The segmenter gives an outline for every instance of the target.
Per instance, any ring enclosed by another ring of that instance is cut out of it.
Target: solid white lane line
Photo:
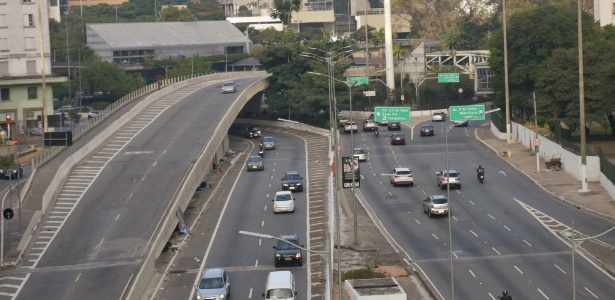
[[[495,220],[495,219],[492,215],[488,214],[487,213],[488,216]]]
[[[598,296],[596,295],[592,292],[586,287],[583,288],[588,292],[593,296],[594,296],[594,298],[598,299]]]
[[[549,299],[550,298],[545,295],[547,294],[543,294],[545,293],[540,289],[537,289],[540,293],[541,294],[542,294],[545,299]]]
[[[440,239],[434,234],[432,234],[433,237],[437,239]]]
[[[509,231],[511,231],[511,229],[504,225],[503,227]]]
[[[478,237],[478,235],[474,232],[472,230],[468,230],[475,236]]]
[[[521,274],[525,274],[516,266],[513,267]]]
[[[476,275],[471,271],[473,270],[468,270],[471,275],[476,278]]]
[[[501,253],[497,251],[494,247],[491,248],[499,255],[501,255]]]
[[[532,246],[530,243],[525,240],[522,241],[525,242],[527,245]]]
[[[553,265],[563,273],[566,274],[566,272],[556,264]]]

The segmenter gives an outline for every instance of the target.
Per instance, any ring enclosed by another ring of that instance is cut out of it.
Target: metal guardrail
[[[159,87],[157,82],[147,85],[124,96],[112,103],[98,115],[90,119],[73,130],[73,141],[78,139],[94,127],[100,122],[125,105],[136,99],[159,89],[173,84],[179,82],[212,74],[211,72],[207,74],[199,74],[189,75],[166,79],[162,80]],[[38,155],[31,158],[30,163],[32,170],[42,165],[66,148],[63,146],[54,146],[47,148]]]

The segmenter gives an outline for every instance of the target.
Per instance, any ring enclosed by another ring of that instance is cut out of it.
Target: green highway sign
[[[450,117],[450,121],[455,121],[478,120],[485,120],[485,110],[484,105],[468,105],[464,106],[449,106]]]
[[[375,113],[374,120],[377,122],[387,121],[388,122],[410,122],[411,116],[411,111],[410,107],[386,107],[376,106],[375,109]]]
[[[458,83],[459,81],[459,73],[439,73],[438,76],[438,83]]]
[[[360,76],[358,76],[353,77],[348,77],[345,79],[349,82],[355,82],[354,86],[363,85],[368,85],[368,77]]]

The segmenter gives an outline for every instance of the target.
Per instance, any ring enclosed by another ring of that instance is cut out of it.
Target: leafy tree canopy
[[[175,6],[169,6],[164,8],[160,11],[160,15],[156,20],[160,22],[177,21],[187,22],[188,21],[196,21],[197,19],[196,15],[191,11],[185,8],[179,8]]]

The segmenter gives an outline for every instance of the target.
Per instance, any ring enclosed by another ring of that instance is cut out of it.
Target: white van
[[[289,299],[294,300],[297,293],[295,289],[295,283],[293,274],[289,271],[275,271],[269,273],[267,280],[266,287],[266,292],[261,295],[266,299]]]

